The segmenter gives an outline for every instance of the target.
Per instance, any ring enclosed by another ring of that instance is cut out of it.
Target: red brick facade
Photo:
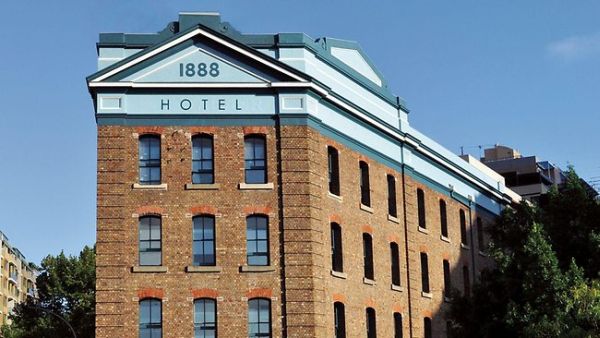
[[[433,337],[445,337],[444,300],[442,259],[449,259],[452,272],[452,285],[462,291],[462,266],[468,266],[473,284],[474,273],[489,264],[478,248],[475,219],[481,216],[488,225],[492,217],[434,190],[407,174],[397,171],[323,136],[314,129],[303,126],[267,127],[263,126],[215,127],[144,127],[98,126],[97,318],[97,338],[138,337],[138,302],[146,297],[162,300],[163,338],[193,337],[193,299],[212,298],[217,301],[219,337],[247,337],[247,300],[258,297],[271,299],[272,337],[333,337],[333,303],[339,301],[345,304],[347,337],[365,337],[365,307],[375,308],[378,337],[394,337],[393,313],[398,311],[402,315],[404,337],[422,337],[423,316],[433,318]],[[201,214],[215,215],[216,269],[202,272],[188,272],[187,267],[192,265],[192,217]],[[274,187],[255,190],[239,189],[244,180],[244,134],[266,134],[268,180]],[[199,132],[213,134],[214,140],[215,185],[210,189],[185,189],[191,181],[191,136]],[[162,270],[148,271],[138,269],[138,218],[148,213],[162,218]],[[138,181],[138,137],[145,133],[160,134],[162,183],[167,185],[158,189],[133,188]],[[251,214],[268,215],[270,266],[262,271],[246,270],[246,217]],[[339,197],[328,193],[327,170],[327,145],[335,146],[339,152],[341,193]],[[337,222],[342,228],[343,257],[343,274],[332,273],[330,222]],[[363,233],[372,234],[374,255],[374,284],[363,281]],[[371,209],[360,207],[359,160],[369,163]],[[401,287],[391,287],[390,242],[396,242],[400,249]],[[397,217],[388,217],[387,174],[396,178]],[[418,228],[416,188],[424,189],[426,205],[426,230]],[[429,265],[430,295],[422,295],[420,252],[427,252]],[[441,239],[439,198],[446,200],[449,240]],[[461,247],[459,214],[461,208],[466,212],[469,247]]]

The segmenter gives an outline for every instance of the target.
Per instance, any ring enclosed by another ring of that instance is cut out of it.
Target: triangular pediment
[[[272,83],[306,82],[305,76],[297,71],[270,57],[258,51],[202,28],[198,27],[173,38],[156,46],[150,47],[99,72],[89,77],[87,82],[92,86],[131,84],[152,84],[158,87],[162,84],[180,84],[184,85],[203,84],[209,85],[230,84],[268,85]]]

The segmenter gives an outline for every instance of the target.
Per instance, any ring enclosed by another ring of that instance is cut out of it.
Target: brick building
[[[313,39],[304,34],[242,34],[214,13],[183,13],[158,34],[100,34],[98,72],[86,78],[95,107],[98,130],[97,247],[97,337],[266,337],[400,337],[444,336],[446,331],[444,290],[454,287],[465,292],[487,262],[484,229],[505,206],[519,198],[505,188],[501,177],[475,161],[464,161],[411,127],[405,104],[388,90],[384,79],[355,42],[327,38]]]

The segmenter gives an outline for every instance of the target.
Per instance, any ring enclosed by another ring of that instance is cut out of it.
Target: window
[[[213,151],[213,138],[209,135],[197,135],[192,138],[192,184],[210,184],[214,183],[214,174]]]
[[[215,252],[215,220],[213,216],[205,215],[200,216],[193,217],[193,265],[198,266],[212,266],[216,265]]]
[[[464,284],[463,282],[464,290],[464,295],[470,295],[470,283],[469,270],[467,266],[463,266],[463,278]]]
[[[482,220],[480,217],[477,217],[476,222],[477,231],[478,245],[478,250],[482,252],[486,251],[485,250],[484,235]]]
[[[394,338],[402,338],[403,336],[403,331],[402,316],[400,313],[396,312],[393,314],[394,326]]]
[[[161,243],[161,218],[157,216],[144,216],[139,219],[139,264],[142,266],[157,266],[162,264]]]
[[[363,243],[364,265],[364,277],[371,280],[374,280],[373,254],[372,242],[372,238],[370,234],[364,233],[363,236]]]
[[[464,210],[461,209],[460,212],[460,223],[461,239],[461,243],[465,245],[468,245],[467,236],[466,219],[466,216]]]
[[[427,317],[425,317],[424,320],[424,337],[427,338],[432,338],[432,326],[431,319]]]
[[[422,189],[417,189],[417,196],[418,218],[418,226],[421,228],[426,229],[426,219],[425,200],[424,193]]]
[[[216,312],[216,304],[215,300],[211,299],[198,299],[194,301],[194,338],[209,338],[217,337]]]
[[[440,215],[441,235],[447,238],[449,237],[448,235],[447,216],[446,207],[446,203],[445,201],[440,199],[439,203],[440,213]]]
[[[329,192],[338,196],[340,195],[339,168],[339,164],[338,151],[329,145],[328,149],[328,170]]]
[[[369,168],[367,163],[363,161],[359,161],[360,176],[360,180],[361,200],[361,204],[365,205],[370,207],[371,203],[370,202],[370,191],[369,172]]]
[[[399,248],[397,243],[392,242],[391,244],[390,242],[391,260],[391,272],[392,284],[398,286],[401,284],[400,273],[400,265]]]
[[[421,264],[422,285],[422,291],[426,293],[430,293],[429,282],[428,263],[428,259],[427,254],[422,252],[421,254],[420,252]]]
[[[255,299],[250,299],[248,302],[248,338],[261,337],[271,337],[271,320],[270,299],[257,298]]]
[[[397,217],[396,193],[396,181],[393,175],[387,175],[388,197],[388,213],[390,216]]]
[[[162,304],[160,300],[156,299],[144,299],[139,302],[139,338],[162,338]]]
[[[142,135],[139,139],[139,180],[141,185],[157,185],[161,183],[161,151],[160,147],[161,145],[160,136],[154,135]]]
[[[367,308],[366,311],[366,320],[367,338],[375,338],[377,337],[376,330],[376,313],[374,309],[372,308]]]
[[[247,217],[247,264],[250,265],[264,266],[269,265],[269,254],[268,231],[268,219],[266,216],[256,215]]]
[[[444,282],[444,297],[450,297],[451,285],[450,269],[450,265],[448,260],[443,260],[443,264]]]
[[[343,303],[339,302],[335,302],[334,305],[334,318],[335,338],[345,338],[346,336],[345,319],[345,307]]]
[[[251,184],[262,184],[267,183],[266,152],[264,136],[256,135],[250,135],[245,138],[245,182]]]
[[[332,263],[332,271],[343,272],[343,259],[342,242],[342,238],[341,227],[336,223],[331,223],[331,241]]]

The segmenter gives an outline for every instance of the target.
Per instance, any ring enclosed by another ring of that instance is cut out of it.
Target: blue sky
[[[575,2],[555,0],[523,1],[257,1],[139,1],[105,0],[99,1],[5,1],[0,4],[0,176],[0,228],[29,259],[37,263],[47,254],[61,251],[74,255],[86,244],[93,244],[95,237],[95,126],[92,103],[83,79],[96,70],[96,43],[99,32],[156,32],[177,18],[178,11],[218,11],[240,31],[248,33],[304,32],[313,37],[327,36],[358,41],[385,76],[393,92],[406,100],[410,109],[410,123],[457,154],[463,145],[467,151],[478,157],[478,146],[499,143],[515,147],[527,155],[535,155],[564,167],[570,162],[586,180],[600,175],[600,25],[598,21],[600,2],[583,0]]]

